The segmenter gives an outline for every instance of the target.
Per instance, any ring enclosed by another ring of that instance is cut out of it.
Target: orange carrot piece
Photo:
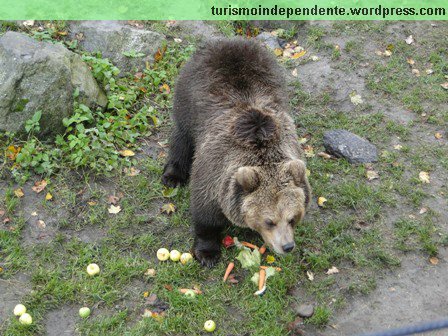
[[[225,282],[233,269],[235,265],[234,262],[230,262],[229,265],[228,265],[223,278],[223,282]]]
[[[270,266],[260,266],[260,268],[265,270],[269,267],[272,267]],[[282,270],[280,267],[275,267],[275,270],[279,272]]]
[[[255,245],[244,241],[242,241],[241,244],[249,248],[254,249],[258,249],[258,246]]]
[[[263,288],[265,284],[266,275],[266,271],[265,270],[261,268],[259,272],[259,279],[258,286],[260,292]]]
[[[266,250],[266,246],[264,245],[263,245],[259,248],[259,252],[262,256],[264,254]]]

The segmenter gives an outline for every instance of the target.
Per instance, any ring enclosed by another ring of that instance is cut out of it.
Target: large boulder
[[[40,136],[48,136],[60,133],[64,130],[62,119],[73,114],[74,90],[79,89],[79,101],[92,108],[99,106],[104,107],[107,103],[107,97],[99,87],[87,65],[83,61],[80,56],[68,50],[61,45],[44,42],[39,42],[28,36],[17,32],[8,32],[0,37],[0,131],[20,132],[24,131],[24,123],[38,111],[42,111]]]
[[[116,66],[121,70],[121,75],[136,69],[141,70],[145,68],[147,62],[153,62],[155,52],[161,45],[164,39],[164,35],[155,32],[130,26],[118,21],[71,21],[69,27],[71,37],[77,39],[82,49],[89,52],[100,52],[103,58],[107,58]]]

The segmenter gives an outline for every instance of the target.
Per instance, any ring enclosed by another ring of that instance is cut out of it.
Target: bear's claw
[[[214,267],[219,260],[220,258],[220,251],[210,251],[194,249],[194,255],[195,257],[200,263],[203,266],[210,268]]]

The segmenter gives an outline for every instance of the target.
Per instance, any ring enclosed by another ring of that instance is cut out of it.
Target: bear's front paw
[[[220,257],[220,250],[208,250],[200,249],[196,246],[194,249],[194,254],[195,258],[199,261],[201,265],[206,267],[211,268],[219,261]]]

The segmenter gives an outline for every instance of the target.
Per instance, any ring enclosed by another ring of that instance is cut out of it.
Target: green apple
[[[161,261],[165,261],[169,259],[170,257],[170,252],[165,248],[160,248],[157,252],[157,258]]]
[[[92,263],[87,266],[87,272],[89,276],[94,276],[100,273],[100,269],[98,265],[94,263]]]
[[[79,309],[79,316],[82,318],[87,318],[90,314],[91,313],[90,308],[86,307],[83,307]]]
[[[193,260],[193,256],[189,253],[183,253],[180,257],[180,262],[184,265],[192,261]]]
[[[20,316],[19,321],[21,324],[28,325],[32,324],[32,318],[30,314],[26,313],[25,313]]]
[[[214,321],[213,320],[209,320],[204,323],[204,329],[208,332],[212,332],[216,329],[216,325]]]
[[[14,315],[16,316],[20,316],[26,313],[26,307],[22,304],[17,304],[14,309]]]
[[[171,260],[176,262],[180,260],[181,254],[178,250],[172,250],[170,253],[170,258]]]
[[[196,295],[195,291],[190,289],[191,290],[188,290],[183,294],[189,298],[194,298]]]

